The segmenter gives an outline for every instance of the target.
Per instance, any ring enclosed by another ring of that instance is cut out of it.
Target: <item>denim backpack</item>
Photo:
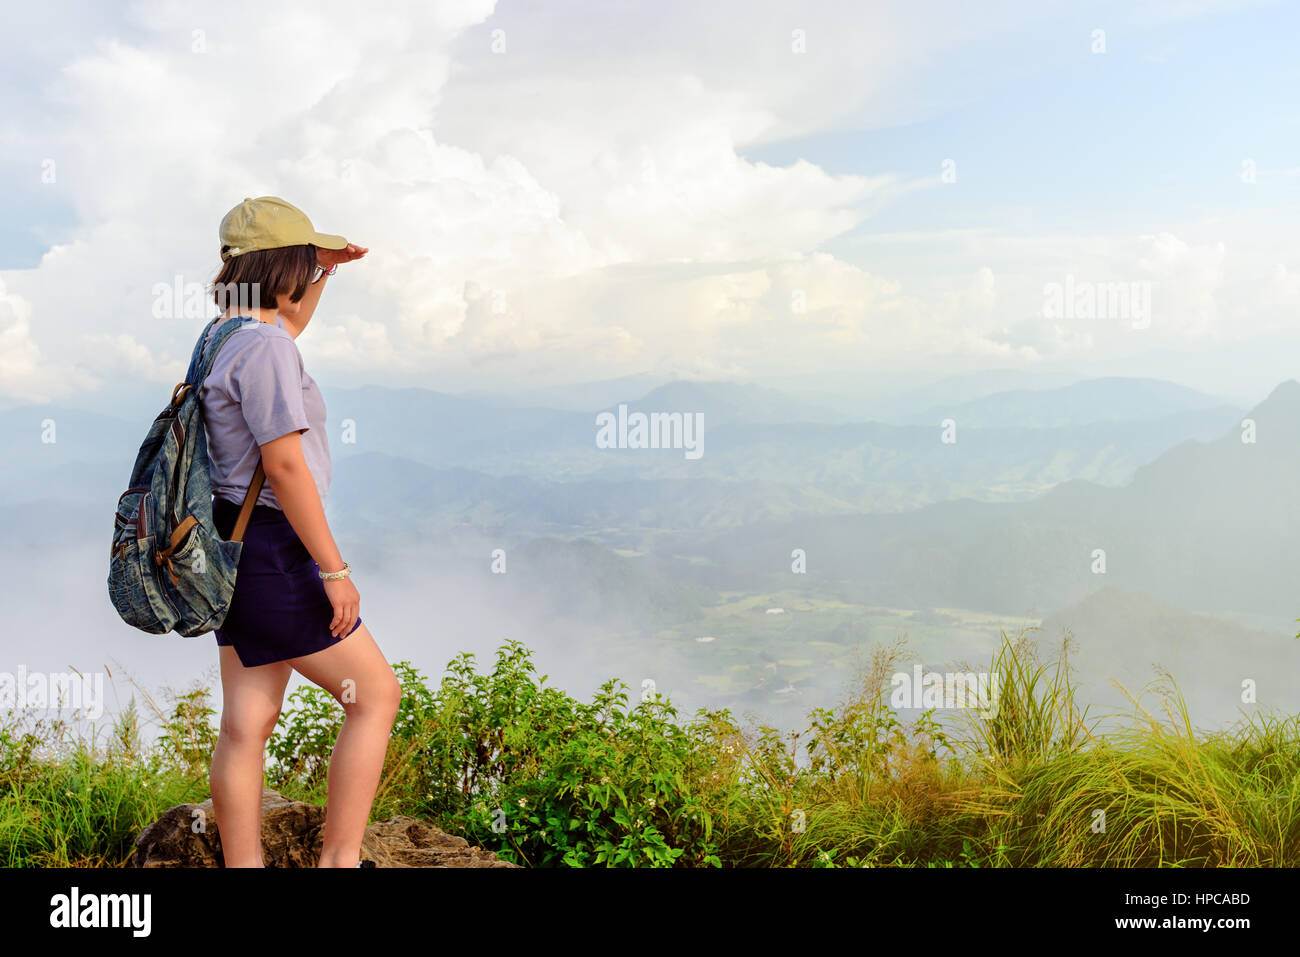
[[[117,501],[107,586],[112,603],[125,623],[150,634],[164,634],[173,630],[184,637],[198,636],[221,626],[230,605],[244,533],[265,477],[260,459],[230,539],[224,541],[214,528],[208,451],[199,395],[217,353],[231,335],[250,319],[235,316],[222,324],[205,352],[204,336],[212,324],[206,325],[195,346],[185,381],[175,387],[169,405],[157,416],[138,452],[126,492]]]

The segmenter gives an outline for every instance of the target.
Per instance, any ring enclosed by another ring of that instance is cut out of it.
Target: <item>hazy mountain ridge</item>
[[[626,403],[630,411],[704,411],[703,457],[688,460],[683,449],[598,449],[595,416],[551,410],[508,410],[435,394],[401,396],[381,390],[348,390],[330,400],[331,414],[356,423],[355,444],[337,444],[337,457],[368,451],[397,455],[437,467],[462,467],[497,475],[515,474],[556,481],[593,478],[654,480],[696,478],[839,485],[862,483],[921,489],[915,497],[883,496],[911,508],[944,498],[946,491],[1001,500],[1027,497],[1068,478],[1085,477],[1108,485],[1127,481],[1137,467],[1183,439],[1214,437],[1241,414],[1237,409],[1221,407],[1182,411],[1163,418],[1089,424],[1055,429],[959,429],[957,446],[943,444],[938,426],[898,426],[875,422],[791,421],[816,414],[816,407],[786,402],[777,392],[728,385],[680,383]],[[751,410],[739,400],[753,396],[762,400]],[[862,496],[850,495],[847,501],[862,503]]]
[[[908,601],[917,607],[950,605],[1013,614],[1041,613],[1080,601],[1103,581],[1145,591],[1184,608],[1203,611],[1287,614],[1295,608],[1293,569],[1300,567],[1300,511],[1295,479],[1300,458],[1300,382],[1283,383],[1248,415],[1269,442],[1243,443],[1236,428],[1210,442],[1185,442],[1148,464],[1126,487],[1106,488],[1080,479],[1063,483],[1035,500],[1019,503],[944,502],[902,515],[855,516],[720,533],[703,550],[716,566],[729,569],[732,581],[779,580],[791,547],[809,549],[809,574],[868,604]]]
[[[1087,380],[1056,388],[1002,391],[960,403],[933,406],[907,420],[919,424],[935,423],[950,417],[961,426],[981,428],[999,427],[1048,428],[1162,418],[1176,414],[1215,408],[1233,408],[1221,399],[1174,383],[1149,379],[1109,377]]]
[[[438,642],[490,641],[511,633],[567,656],[576,673],[668,674],[703,696],[731,694],[756,707],[793,709],[803,680],[831,681],[858,643],[889,639],[896,629],[926,629],[927,656],[956,640],[982,650],[991,615],[1078,625],[1080,639],[1107,655],[1140,676],[1144,646],[1172,641],[1170,627],[1213,633],[1193,612],[1296,618],[1292,570],[1300,563],[1294,487],[1300,452],[1300,383],[1286,382],[1248,413],[1212,407],[1151,419],[1043,429],[961,427],[956,445],[941,443],[939,428],[862,423],[774,423],[736,418],[705,434],[705,459],[687,463],[679,451],[596,450],[594,414],[548,409],[511,409],[420,390],[354,390],[366,403],[329,396],[332,430],[353,417],[357,442],[334,441],[334,479],[327,510],[341,548],[355,562],[375,626],[425,648],[427,608],[438,608]],[[147,425],[73,409],[32,407],[0,414],[13,444],[0,532],[18,550],[5,560],[6,574],[36,599],[24,627],[50,619],[72,628],[73,610],[53,614],[73,554],[77,589],[103,596],[112,509]],[[1150,596],[1149,639],[1106,623],[1126,613],[1119,602],[1108,619],[1082,604],[1106,584]],[[1286,650],[1225,626],[1225,642],[1248,641],[1273,666],[1286,663]],[[101,631],[116,624],[105,601],[91,611]],[[504,548],[511,573],[491,574],[491,555]],[[58,442],[40,443],[41,421],[56,419]],[[1121,473],[1132,472],[1113,487],[1080,477]],[[518,470],[497,473],[470,465],[513,461]],[[792,574],[795,549],[807,555],[807,575]],[[1253,421],[1255,442],[1241,442],[1243,418]],[[770,618],[763,611],[769,601],[793,613]],[[919,614],[892,616],[879,608],[911,609]]]
[[[1106,585],[1076,603],[1050,614],[1042,623],[1042,644],[1049,647],[1068,631],[1076,644],[1071,664],[1079,684],[1079,699],[1091,703],[1095,710],[1129,711],[1128,699],[1112,682],[1117,682],[1130,694],[1140,697],[1152,681],[1163,685],[1162,670],[1172,673],[1192,712],[1210,724],[1227,723],[1258,708],[1293,713],[1300,705],[1300,694],[1291,681],[1280,679],[1279,668],[1289,674],[1300,665],[1300,647],[1292,629],[1272,631],[1246,627],[1221,617],[1189,613],[1148,593]],[[1242,702],[1243,680],[1255,681],[1257,702]]]
[[[941,443],[938,425],[904,426],[857,420],[760,386],[678,381],[626,402],[631,410],[704,412],[703,458],[687,460],[683,450],[597,449],[595,414],[544,408],[516,407],[421,389],[339,388],[328,393],[331,451],[337,461],[368,451],[398,456],[440,468],[466,468],[494,475],[522,475],[539,480],[699,478],[814,484],[837,488],[832,497],[849,507],[873,508],[872,501],[892,501],[891,507],[915,507],[954,493],[1003,500],[1031,496],[1060,481],[1081,477],[1112,485],[1127,480],[1134,470],[1179,440],[1217,436],[1237,410],[1220,407],[1186,410],[1158,419],[1144,418],[1047,430],[1011,428],[975,429],[960,424],[956,446]],[[161,388],[147,415],[110,405],[101,413],[56,404],[27,406],[0,412],[0,436],[8,440],[11,467],[0,483],[6,495],[23,496],[23,485],[49,483],[74,492],[63,471],[121,472],[123,481],[153,415],[167,403]],[[858,483],[880,486],[869,496],[842,490]],[[911,498],[883,487],[921,489]],[[54,443],[43,441],[52,420]]]

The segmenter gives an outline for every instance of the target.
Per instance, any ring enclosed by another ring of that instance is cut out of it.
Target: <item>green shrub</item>
[[[403,690],[372,818],[404,813],[430,821],[529,867],[686,867],[1295,866],[1300,863],[1300,717],[1261,715],[1215,734],[1195,731],[1176,689],[1164,694],[1164,712],[1156,716],[1137,706],[1129,724],[1101,736],[1075,705],[1067,655],[1044,665],[1022,635],[1004,640],[991,664],[1000,694],[995,714],[964,710],[960,728],[941,723],[931,710],[906,726],[887,704],[883,686],[902,648],[880,649],[852,695],[834,708],[813,708],[803,731],[739,728],[727,711],[701,710],[684,722],[668,701],[652,694],[630,705],[626,684],[606,681],[588,704],[545,684],[525,647],[513,641],[499,648],[492,671],[480,674],[470,653],[457,656],[435,686],[405,661],[393,665]],[[170,806],[207,798],[207,767],[216,734],[206,689],[194,689],[163,710],[149,702],[161,730],[148,747],[134,696],[115,718],[104,746],[74,738],[63,720],[0,716],[0,866],[118,866],[128,859],[136,833]],[[345,715],[339,703],[318,687],[294,690],[268,746],[268,784],[291,797],[323,803],[330,755]]]

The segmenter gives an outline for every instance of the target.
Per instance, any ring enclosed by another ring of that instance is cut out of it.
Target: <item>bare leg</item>
[[[331,647],[304,657],[289,660],[289,665],[335,697],[347,713],[332,754],[328,774],[328,801],[322,853],[318,867],[355,868],[359,860],[361,845],[385,759],[389,737],[401,698],[401,687],[393,671],[363,622],[353,633]]]
[[[210,773],[210,789],[226,867],[262,867],[261,817],[265,745],[278,719],[291,669],[287,663],[281,662],[245,669],[232,646],[219,646],[223,701],[218,740],[213,750]]]

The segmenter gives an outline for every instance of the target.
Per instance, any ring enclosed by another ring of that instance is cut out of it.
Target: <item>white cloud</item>
[[[149,309],[149,292],[158,282],[204,283],[215,271],[216,222],[225,210],[248,194],[277,193],[306,208],[321,229],[343,233],[372,248],[369,258],[333,281],[317,325],[300,343],[310,359],[364,376],[380,376],[391,367],[407,374],[545,353],[555,373],[590,374],[592,350],[608,362],[633,361],[655,332],[611,316],[602,269],[620,265],[791,259],[861,221],[861,204],[890,185],[890,177],[833,176],[807,162],[780,168],[741,159],[735,141],[767,129],[775,119],[736,76],[721,87],[664,67],[662,50],[646,49],[639,64],[594,83],[552,60],[539,85],[551,97],[543,110],[527,97],[498,99],[479,125],[506,148],[482,152],[438,139],[455,37],[492,14],[492,3],[394,6],[359,17],[249,3],[227,4],[219,20],[181,3],[138,3],[132,9],[134,37],[101,37],[60,72],[45,106],[58,112],[66,136],[51,146],[60,174],[53,187],[74,206],[83,225],[73,241],[48,253],[37,270],[8,274],[33,306],[35,335],[65,367],[102,368],[109,357],[138,372],[156,356],[165,364],[188,352],[195,321],[162,328]],[[660,317],[679,300],[688,306],[675,325],[718,321],[717,293],[688,278],[677,295],[671,270],[646,284],[620,284],[637,303],[654,303]],[[476,309],[463,292],[474,285],[505,296],[505,312]],[[665,341],[655,362],[669,361],[675,344]]]
[[[1239,266],[1222,238],[1186,235],[1175,227],[1146,236],[1005,236],[989,229],[891,237],[888,265],[867,254],[856,265],[819,250],[890,202],[929,186],[862,163],[871,175],[835,175],[805,160],[778,167],[744,158],[746,147],[789,135],[931,112],[973,94],[930,82],[931,64],[1047,14],[1035,3],[1003,3],[937,18],[925,6],[791,8],[775,2],[582,7],[475,2],[387,4],[359,15],[351,4],[265,5],[244,0],[213,9],[185,3],[139,2],[130,7],[128,30],[92,29],[57,75],[40,78],[28,123],[6,124],[3,139],[20,153],[56,158],[59,179],[49,186],[76,214],[80,226],[33,270],[6,272],[4,395],[41,397],[114,372],[166,383],[188,357],[198,322],[153,318],[151,289],[160,282],[204,283],[216,273],[216,223],[243,196],[276,193],[305,208],[321,230],[343,233],[372,250],[333,281],[302,347],[312,373],[353,382],[421,382],[436,388],[507,387],[656,371],[744,377],[793,368],[932,362],[934,355],[1077,356],[1245,333]],[[1161,313],[1146,334],[1076,321],[1041,325],[1042,286],[1068,272],[1094,280],[1152,281]],[[1248,300],[1293,309],[1293,274],[1245,289]],[[791,53],[793,29],[806,30],[808,53]],[[505,29],[506,53],[492,53],[495,29]],[[895,273],[901,249],[917,266]],[[981,83],[1004,77],[1000,61]]]
[[[45,401],[71,391],[74,386],[73,378],[67,371],[52,364],[44,358],[32,335],[31,319],[32,307],[23,297],[8,292],[0,278],[0,400],[13,401]]]
[[[123,375],[135,380],[142,380],[170,386],[183,380],[189,362],[178,359],[162,360],[128,333],[101,333],[83,335],[82,340],[86,352],[88,368],[95,370],[104,378]]]

